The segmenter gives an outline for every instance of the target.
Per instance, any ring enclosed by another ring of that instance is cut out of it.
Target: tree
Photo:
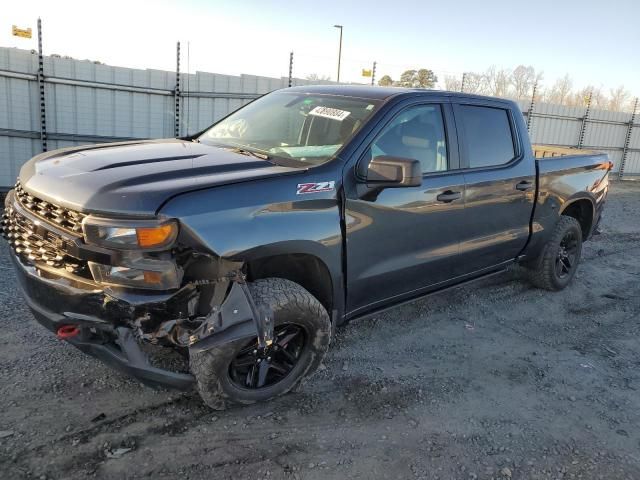
[[[570,99],[571,94],[573,86],[573,82],[567,73],[565,76],[557,80],[556,81],[548,94],[548,101],[551,103],[559,104],[563,105],[567,104]]]
[[[543,77],[542,73],[536,73],[534,67],[530,66],[520,65],[514,69],[511,75],[511,84],[513,87],[513,93],[516,99],[529,99],[532,95],[535,84],[540,82]]]
[[[426,69],[418,69],[417,76],[418,86],[421,88],[434,88],[438,80],[437,76],[435,74],[432,70]]]
[[[445,90],[450,91],[461,91],[462,83],[461,79],[455,76],[451,75],[446,75],[444,79],[444,84]]]
[[[618,88],[614,89],[610,89],[609,102],[608,106],[609,110],[619,111],[626,107],[629,100],[631,96],[630,92],[624,88],[621,84]]]
[[[483,94],[487,93],[485,85],[484,75],[471,72],[467,72],[465,77],[464,88],[464,92],[468,93]]]
[[[438,80],[434,72],[431,70],[425,68],[417,70],[413,69],[407,70],[401,74],[400,80],[395,83],[399,86],[411,88],[433,88]]]
[[[378,81],[378,85],[381,86],[391,86],[395,83],[389,75],[385,75]]]
[[[484,74],[486,86],[489,95],[500,97],[508,97],[511,80],[511,73],[509,70],[503,69],[498,70],[495,66],[491,66]]]
[[[398,82],[396,82],[397,85],[403,87],[413,88],[415,83],[417,82],[417,70],[407,70],[402,73]]]
[[[326,75],[321,75],[317,73],[312,73],[305,76],[305,79],[311,81],[319,81],[323,82],[330,81],[330,76]]]

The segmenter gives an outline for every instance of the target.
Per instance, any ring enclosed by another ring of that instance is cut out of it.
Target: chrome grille
[[[82,235],[82,221],[85,216],[84,214],[59,206],[36,197],[26,192],[19,182],[15,185],[15,196],[20,203],[25,209],[44,220],[68,232],[78,236]]]

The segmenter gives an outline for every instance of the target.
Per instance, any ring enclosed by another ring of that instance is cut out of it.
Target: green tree
[[[391,86],[395,83],[389,75],[385,75],[379,80],[378,85],[381,86]]]
[[[415,84],[417,81],[417,70],[405,70],[401,75],[397,85],[403,87],[412,88],[416,86]]]
[[[438,80],[437,76],[435,74],[432,70],[426,69],[419,69],[417,73],[417,80],[419,88],[434,88]]]
[[[411,88],[433,88],[438,80],[436,74],[431,70],[422,68],[418,70],[412,69],[404,71],[396,85]]]

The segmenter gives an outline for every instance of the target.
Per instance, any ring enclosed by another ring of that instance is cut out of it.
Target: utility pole
[[[176,57],[176,81],[174,93],[175,105],[175,116],[174,133],[176,138],[180,136],[180,43],[178,40],[177,44]]]
[[[37,75],[40,100],[40,131],[41,147],[43,152],[47,152],[47,139],[46,116],[45,86],[44,81],[44,65],[42,41],[42,23],[39,17],[37,21],[38,41],[38,71]]]
[[[460,92],[463,93],[464,91],[465,84],[466,82],[467,74],[465,71],[462,76],[461,87]]]
[[[537,91],[538,83],[536,82],[533,87],[533,88],[530,105],[529,108],[527,115],[527,128],[528,132],[530,132],[533,119],[534,110],[535,106],[536,95]]]
[[[293,73],[293,62],[294,52],[292,51],[290,52],[289,61],[289,70],[288,83],[288,87],[292,87],[293,79],[292,75]]]
[[[343,30],[343,26],[341,25],[337,25],[337,24],[333,27],[340,29],[339,45],[338,60],[337,79],[338,84],[340,81],[340,76],[341,56],[342,44]]]
[[[371,85],[374,86],[375,84],[375,79],[377,62],[375,60],[373,63],[372,74]]]

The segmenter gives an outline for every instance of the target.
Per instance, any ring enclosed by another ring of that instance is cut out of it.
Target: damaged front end
[[[176,220],[112,220],[71,211],[41,200],[27,193],[19,186],[6,197],[2,227],[4,236],[12,248],[18,280],[27,302],[37,320],[49,329],[84,352],[100,359],[112,367],[136,377],[148,385],[187,389],[193,385],[194,379],[186,367],[176,371],[156,366],[146,347],[167,347],[187,360],[191,351],[204,351],[235,340],[257,338],[257,348],[265,348],[272,342],[273,330],[272,314],[264,306],[255,304],[246,281],[243,263],[228,260],[200,251],[188,235],[179,235],[179,226]]]

